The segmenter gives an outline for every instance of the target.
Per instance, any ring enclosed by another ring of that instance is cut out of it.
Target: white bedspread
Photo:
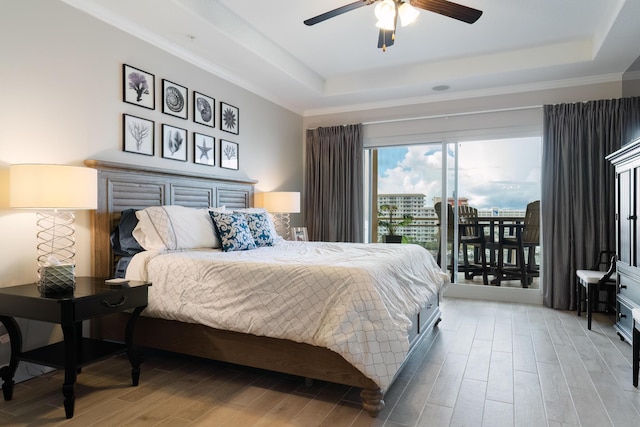
[[[248,251],[224,253],[218,250],[201,250],[162,253],[146,251],[135,256],[127,271],[127,279],[149,279],[153,284],[149,292],[149,303],[144,315],[192,323],[199,323],[216,328],[291,340],[328,348],[338,353],[385,390],[390,384],[409,351],[408,330],[413,316],[429,302],[435,303],[438,294],[448,279],[425,249],[417,245],[395,244],[362,244],[282,241],[273,246]]]

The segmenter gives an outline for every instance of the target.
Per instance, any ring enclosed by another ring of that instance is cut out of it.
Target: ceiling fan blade
[[[381,29],[379,30],[378,47],[378,48],[383,49],[387,48],[393,45],[395,39],[394,35],[394,31]]]
[[[471,24],[475,22],[479,19],[483,12],[479,10],[445,0],[410,0],[410,4],[415,7],[419,8],[439,14],[458,20]]]
[[[392,46],[395,40],[395,33],[397,28],[398,14],[396,13],[393,26],[393,30],[389,30],[381,29],[379,31],[378,48],[380,48],[385,52],[387,47]]]
[[[361,0],[354,2],[308,19],[303,21],[305,25],[310,26],[314,25],[318,23],[358,8],[369,5],[372,2],[365,0]]]

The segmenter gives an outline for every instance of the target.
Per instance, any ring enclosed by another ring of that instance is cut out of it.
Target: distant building
[[[426,195],[422,194],[379,194],[377,206],[379,211],[380,206],[387,204],[399,207],[393,217],[400,219],[405,214],[411,215],[414,219],[411,225],[399,227],[397,231],[397,235],[402,235],[415,240],[417,242],[427,242],[437,240],[437,222],[435,211],[432,206],[426,206]],[[378,227],[378,236],[384,235],[387,230],[383,227]]]
[[[397,234],[413,239],[417,242],[428,242],[437,241],[438,235],[438,231],[437,226],[439,222],[433,205],[442,199],[439,197],[434,197],[429,207],[427,203],[427,196],[423,194],[405,194],[379,194],[377,204],[379,212],[381,206],[385,204],[397,206],[398,210],[394,214],[394,218],[400,219],[405,214],[411,215],[414,219],[410,225],[406,226],[398,227]],[[526,209],[483,208],[485,209],[478,209],[478,217],[524,217]],[[458,206],[463,206],[468,205],[468,198],[460,197],[458,200]],[[378,236],[384,235],[387,230],[383,227],[378,227]],[[448,197],[448,203],[453,205],[453,199]]]
[[[497,208],[491,208],[489,209],[478,209],[478,217],[524,217],[527,209],[519,209]]]

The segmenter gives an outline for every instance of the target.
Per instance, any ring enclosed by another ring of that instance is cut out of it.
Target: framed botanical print
[[[239,109],[227,103],[221,102],[220,105],[220,128],[221,130],[235,134],[239,134]]]
[[[220,140],[220,165],[222,168],[238,170],[239,168],[239,145],[240,144],[225,140]]]
[[[187,103],[188,101],[188,92],[187,88],[165,79],[163,79],[163,90],[162,94],[163,104],[163,113],[172,115],[183,119],[187,119],[188,109]]]
[[[165,158],[187,162],[187,130],[164,124],[162,126],[163,143],[162,148],[162,157]]]
[[[123,63],[123,101],[135,105],[150,109],[155,109],[155,75]]]
[[[214,166],[215,164],[215,139],[214,137],[194,132],[194,151],[193,149],[194,157],[194,163],[199,164]]]
[[[126,114],[123,114],[123,151],[152,156],[154,155],[154,122],[146,119]]]
[[[215,99],[207,96],[196,91],[195,90],[193,94],[194,98],[194,109],[193,118],[194,122],[205,125],[211,127],[215,127]]]

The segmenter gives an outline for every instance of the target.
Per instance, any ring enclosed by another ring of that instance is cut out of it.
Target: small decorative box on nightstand
[[[54,266],[45,266],[41,268],[40,275],[41,277],[37,285],[39,290],[43,294],[48,294],[71,293],[75,288],[75,265],[56,265]]]

